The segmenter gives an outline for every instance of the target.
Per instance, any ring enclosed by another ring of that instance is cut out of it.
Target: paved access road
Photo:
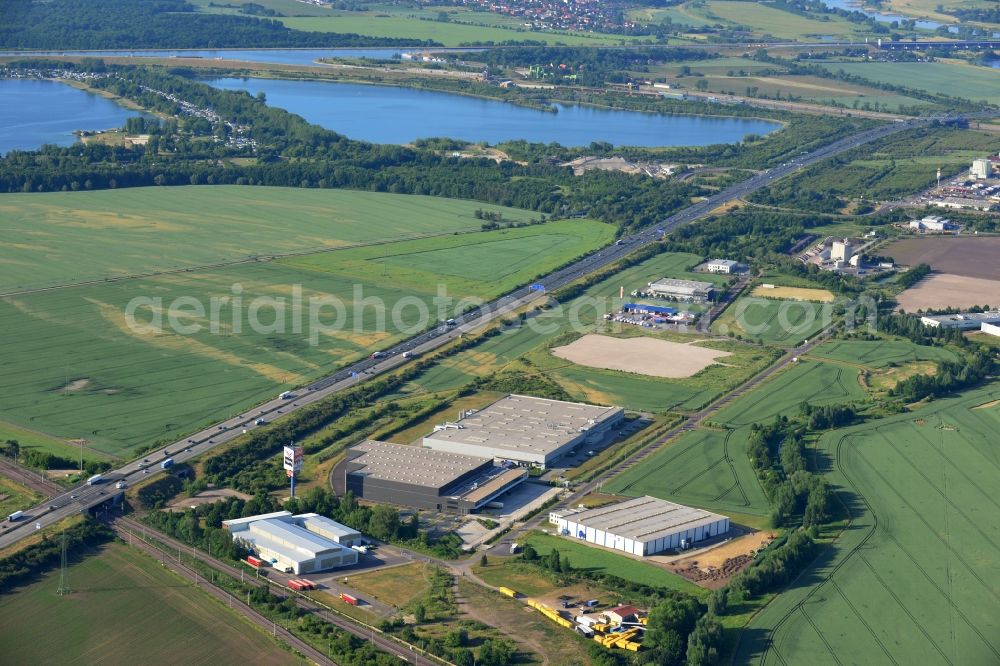
[[[381,352],[378,358],[368,358],[348,366],[297,391],[288,399],[277,398],[148,454],[145,459],[131,462],[116,470],[103,475],[105,481],[99,485],[78,487],[27,511],[18,522],[0,522],[0,549],[6,548],[39,529],[107,501],[123,491],[114,488],[117,482],[132,483],[162,471],[161,464],[169,457],[177,463],[202,455],[216,446],[229,441],[256,427],[258,419],[270,421],[349,388],[369,378],[394,369],[408,362],[410,358],[430,351],[545,296],[545,292],[524,287]],[[899,132],[928,125],[934,121],[993,116],[995,111],[963,116],[912,119],[904,122],[892,122],[845,137],[729,187],[669,217],[659,225],[622,238],[618,243],[600,250],[538,280],[546,291],[552,291],[616,262],[643,246],[659,241],[665,234],[708,215],[718,207],[751,194],[792,173],[827,158]]]

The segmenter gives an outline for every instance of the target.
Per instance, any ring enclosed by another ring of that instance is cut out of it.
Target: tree
[[[708,81],[704,79],[700,79],[696,84],[697,89],[700,91],[706,91],[709,86]]]
[[[414,616],[416,624],[421,624],[425,622],[426,618],[426,609],[423,604],[418,604],[414,610]]]
[[[371,510],[371,514],[368,523],[368,531],[370,535],[376,539],[384,541],[396,538],[400,529],[399,516],[398,511],[393,507],[386,505],[376,505]]]
[[[680,598],[670,598],[654,608],[650,614],[643,643],[656,651],[656,663],[670,665],[682,663],[688,635],[694,628],[697,620],[704,610],[701,604],[691,596]]]
[[[713,614],[710,613],[699,618],[692,633],[688,637],[686,656],[686,662],[688,666],[708,666],[717,663],[719,647],[722,641],[722,629],[721,625]]]
[[[479,563],[480,567],[487,567],[488,565],[488,558],[486,554],[483,554],[480,559]]]

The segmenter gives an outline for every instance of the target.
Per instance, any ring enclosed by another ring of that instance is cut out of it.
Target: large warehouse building
[[[517,395],[509,395],[480,410],[465,412],[457,422],[436,426],[434,432],[424,437],[424,446],[440,451],[490,458],[526,466],[547,467],[554,461],[580,445],[601,440],[608,430],[618,424],[623,418],[623,409],[616,407],[606,407]]]
[[[980,330],[983,324],[994,325],[1000,324],[1000,310],[974,313],[970,312],[953,314],[921,316],[921,322],[926,326],[932,328],[967,330]]]
[[[261,558],[269,562],[277,569],[294,573],[298,575],[357,564],[358,552],[350,547],[363,541],[363,536],[359,532],[315,513],[292,515],[288,510],[243,518],[223,521],[223,525],[232,535],[234,540],[242,540]]]
[[[728,517],[648,496],[644,496],[606,506],[574,513],[551,512],[549,516],[550,523],[555,524],[561,534],[581,539],[587,542],[641,556],[652,555],[666,550],[685,548],[698,542],[727,533],[731,527]]]
[[[460,454],[421,447],[368,440],[351,447],[345,460],[336,466],[333,473],[333,489],[339,496],[350,490],[358,497],[368,500],[431,510],[469,513],[481,508],[524,481],[529,476],[526,469],[495,465],[493,458]]]
[[[709,299],[714,290],[714,285],[709,282],[664,278],[648,284],[646,291],[648,295],[664,298],[671,298],[681,301],[701,301]]]

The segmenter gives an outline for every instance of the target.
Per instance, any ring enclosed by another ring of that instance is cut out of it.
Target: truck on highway
[[[290,391],[284,391],[286,392],[282,392],[279,396],[280,399],[285,400],[291,399],[295,397],[294,394]]]
[[[88,486],[92,486],[100,484],[103,480],[103,476],[100,474],[96,474],[88,479],[86,483]]]
[[[19,510],[12,513],[8,516],[7,520],[11,522],[15,522],[24,516],[24,512]]]
[[[167,459],[161,462],[161,469],[165,469],[169,468],[173,466],[174,462],[172,458],[167,458]]]
[[[370,358],[374,360],[375,359],[379,359],[384,357],[386,355],[382,352],[378,351],[371,354]]]

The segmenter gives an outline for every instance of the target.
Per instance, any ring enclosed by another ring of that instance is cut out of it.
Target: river
[[[140,115],[105,98],[55,81],[23,79],[0,79],[0,155],[15,149],[33,150],[46,143],[67,146],[71,145],[78,139],[71,133],[75,130],[95,130],[122,127],[127,118]]]
[[[691,146],[738,142],[747,134],[766,134],[779,128],[778,123],[758,119],[655,114],[572,105],[557,105],[557,113],[545,112],[494,100],[408,88],[315,81],[235,78],[217,78],[205,82],[220,89],[265,92],[268,104],[300,115],[307,120],[355,139],[379,143],[404,144],[419,138],[448,137],[474,142],[485,141],[492,143],[518,139],[544,143],[557,142],[566,146],[583,146],[595,141],[604,141],[616,145],[649,146]]]

